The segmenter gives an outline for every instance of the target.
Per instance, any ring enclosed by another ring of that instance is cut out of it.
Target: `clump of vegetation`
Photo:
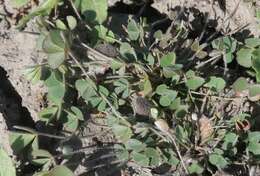
[[[128,15],[128,21],[124,23],[108,12],[107,0],[66,1],[48,0],[21,19],[17,27],[21,29],[36,16],[40,32],[39,43],[48,58],[39,65],[32,66],[25,70],[24,76],[33,83],[42,81],[48,89],[47,99],[49,104],[39,114],[39,119],[44,122],[46,126],[57,126],[62,131],[70,132],[68,136],[54,135],[49,136],[58,140],[68,139],[77,133],[85,120],[84,116],[85,112],[100,114],[104,116],[118,143],[114,145],[114,151],[117,157],[119,165],[133,163],[139,168],[140,175],[145,173],[141,168],[148,168],[153,172],[162,165],[167,165],[170,169],[166,172],[184,175],[210,175],[236,167],[243,173],[249,173],[253,167],[259,165],[260,141],[259,123],[252,109],[259,107],[260,93],[260,38],[247,38],[242,41],[230,36],[212,35],[210,40],[204,39],[211,37],[205,36],[194,38],[189,37],[189,25],[180,18],[170,19],[171,24],[167,29],[156,26],[156,22],[149,22],[148,18]],[[27,130],[31,133],[11,132],[10,137],[10,142],[15,153],[23,158],[21,163],[16,163],[18,170],[27,161],[38,168],[34,175],[45,176],[74,175],[65,165],[61,165],[61,160],[73,156],[74,151],[63,146],[58,158],[49,151],[41,149],[38,144],[38,138],[41,134]],[[16,174],[11,163],[7,162],[10,169],[1,171],[6,175],[11,176]],[[114,20],[123,26],[115,26],[111,25]],[[9,161],[5,153],[1,152],[2,157]],[[245,108],[247,103],[250,108]]]

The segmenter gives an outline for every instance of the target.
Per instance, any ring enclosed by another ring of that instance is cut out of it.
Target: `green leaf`
[[[181,103],[181,99],[179,98],[177,98],[173,101],[172,102],[170,106],[170,109],[175,110],[176,110],[180,107]]]
[[[43,51],[49,54],[56,53],[64,52],[64,48],[58,45],[53,42],[50,34],[46,36],[43,41],[42,46]],[[59,35],[59,34],[60,33],[56,34]]]
[[[125,64],[114,59],[113,60],[111,63],[111,67],[114,71],[115,70],[122,68],[124,65]]]
[[[49,107],[45,108],[38,113],[39,118],[43,121],[49,122],[50,121],[53,119],[58,111],[58,107],[54,106],[53,107]]]
[[[161,96],[159,102],[161,106],[166,107],[170,105],[172,101],[168,96]]]
[[[73,172],[65,166],[63,165],[58,165],[60,166],[56,166],[46,174],[42,175],[45,176],[74,176]]]
[[[203,78],[196,76],[194,77],[193,77],[187,80],[186,85],[189,89],[194,90],[198,89],[200,87],[204,84],[205,80]]]
[[[78,91],[81,97],[85,99],[86,101],[90,101],[92,97],[96,96],[97,95],[96,90],[97,89],[95,84],[94,84],[92,80],[88,79],[81,79],[77,80],[75,84],[76,88]]]
[[[128,127],[122,125],[114,124],[112,127],[112,129],[117,139],[121,140],[124,143],[128,141],[131,137],[133,135],[132,130]]]
[[[128,80],[124,79],[125,78],[120,78],[120,79],[114,82],[115,89],[114,90],[117,95],[122,94],[122,98],[124,98],[124,99],[128,97],[130,94],[130,86]]]
[[[116,41],[114,40],[115,36],[114,33],[110,30],[104,26],[102,25],[96,25],[95,28],[98,34],[98,36],[99,38],[104,40],[110,43],[114,43]]]
[[[36,149],[38,150],[34,150],[29,154],[29,158],[32,163],[32,164],[39,165],[43,165],[52,160],[52,156],[48,151],[40,149]]]
[[[138,164],[142,166],[148,166],[149,164],[149,159],[146,155],[139,153],[138,153],[134,151],[134,152],[131,153],[131,158]]]
[[[172,53],[169,53],[163,56],[160,61],[160,65],[161,67],[165,67],[170,66],[175,64],[176,56],[174,52],[170,52]]]
[[[107,18],[108,5],[107,0],[85,0],[81,1],[81,11],[84,15],[85,16],[87,21],[91,23],[95,23],[102,24]]]
[[[151,93],[152,91],[152,85],[150,81],[148,76],[144,78],[143,91],[144,96],[145,96]]]
[[[12,160],[2,148],[0,146],[0,176],[16,176],[16,171],[13,163]]]
[[[149,65],[154,65],[155,60],[152,54],[150,52],[146,58],[146,62],[147,61]]]
[[[235,133],[230,132],[226,134],[225,133],[224,142],[222,145],[222,149],[225,150],[230,150],[230,149],[232,150],[237,142],[238,138],[238,134],[237,136]]]
[[[168,88],[168,86],[164,84],[160,84],[162,85],[157,86],[156,91],[157,94],[161,95],[159,101],[160,104],[165,107],[170,105],[175,99],[177,96],[177,92]]]
[[[165,78],[172,78],[172,81],[177,78],[179,77],[178,72],[182,69],[182,65],[178,64],[175,64],[175,65],[164,67],[163,68],[163,74]]]
[[[56,27],[59,29],[63,30],[67,30],[67,28],[65,24],[64,24],[62,20],[58,19],[57,19],[55,23],[56,23]]]
[[[257,73],[256,76],[258,84],[260,81],[260,48],[256,48],[258,49],[255,49],[253,53],[252,66],[255,71]]]
[[[251,85],[249,88],[249,99],[252,101],[258,101],[260,98],[260,85],[259,84],[257,85]]]
[[[209,162],[219,168],[225,168],[228,164],[228,163],[222,155],[217,154],[213,153],[214,154],[210,154],[209,157]]]
[[[210,81],[204,86],[206,86],[214,90],[215,91],[219,92],[225,88],[226,84],[225,80],[220,77],[211,76],[210,79]]]
[[[160,154],[159,153],[156,149],[149,147],[147,149],[146,147],[145,154],[148,158],[149,156],[150,162],[150,166],[158,166],[162,163]]]
[[[117,158],[120,160],[125,160],[125,161],[129,160],[129,153],[122,145],[116,144],[115,143],[114,148],[116,151]]]
[[[248,89],[248,83],[246,79],[242,77],[239,78],[234,82],[232,86],[235,92],[241,92]]]
[[[260,142],[260,132],[259,131],[255,131],[253,132],[249,132],[248,135],[248,141],[251,142]]]
[[[162,157],[164,157],[164,161],[170,164],[170,165],[177,166],[179,163],[179,161],[177,157],[176,158],[176,154],[172,149],[166,148],[168,149],[163,149],[162,152],[163,153]]]
[[[196,163],[192,163],[188,168],[188,170],[190,174],[199,174],[199,175],[203,173],[204,169],[198,164]]]
[[[37,66],[33,67],[29,67],[24,70],[23,73],[26,79],[32,82],[32,84],[36,84],[41,78],[42,74],[42,71],[41,66]]]
[[[59,106],[62,102],[65,94],[65,87],[64,83],[60,80],[60,74],[57,72],[52,72],[50,76],[45,82],[45,84],[48,88],[48,99],[52,101],[54,103]]]
[[[247,149],[250,153],[251,152],[256,155],[260,155],[260,143],[256,142],[250,142],[247,147]]]
[[[177,126],[175,131],[176,133],[176,137],[179,141],[184,142],[184,143],[188,141],[188,133],[182,126],[178,125]]]
[[[82,113],[80,109],[74,106],[73,107],[72,105],[71,110],[74,114],[75,117],[80,120],[84,121],[83,113]]]
[[[239,65],[240,65],[244,67],[249,68],[252,66],[252,62],[251,57],[252,59],[252,54],[253,50],[251,49],[247,49],[244,48],[240,49],[237,53],[237,58],[236,58]]]
[[[160,95],[164,95],[165,92],[168,88],[168,86],[164,84],[160,84],[162,85],[157,86],[156,91],[156,93]]]
[[[23,17],[19,22],[17,26],[18,29],[22,29],[26,24],[28,22],[33,18],[40,15],[46,15],[50,13],[52,9],[58,5],[59,0],[47,0],[45,1],[41,4],[29,14]]]
[[[9,142],[15,154],[19,154],[22,150],[30,144],[32,143],[36,136],[32,134],[27,133],[11,132],[9,134]]]
[[[130,19],[128,24],[127,26],[127,30],[130,40],[137,40],[139,38],[140,32],[140,31],[136,22],[134,21],[136,20]]]
[[[136,151],[134,152],[139,152],[144,150],[146,146],[144,143],[136,139],[129,139],[125,145],[126,147],[126,149]]]
[[[48,54],[48,63],[51,68],[54,69],[58,68],[64,61],[65,59],[65,53],[63,52],[56,52],[58,53],[54,53]]]
[[[71,110],[73,112],[67,111],[66,110],[67,114],[66,118],[63,119],[64,128],[69,131],[75,132],[77,130],[79,122],[79,120],[84,120],[83,115],[80,109],[74,106],[73,107],[72,105]]]
[[[237,42],[234,38],[227,36],[223,37],[221,37],[214,40],[212,43],[213,48],[219,50],[229,52],[231,52],[229,51],[234,52],[236,50]]]
[[[49,32],[49,33],[46,37],[43,42],[43,49],[48,55],[48,62],[51,68],[55,69],[59,67],[64,61],[66,57],[65,47],[66,49],[65,43],[61,35],[61,31],[57,30],[53,30]]]
[[[157,30],[154,34],[154,36],[153,34],[154,38],[158,39],[156,40],[161,40],[163,36],[163,34],[161,30]]]
[[[75,17],[71,16],[67,16],[66,19],[68,23],[68,25],[71,31],[72,30],[77,26],[77,21]]]
[[[133,61],[137,60],[137,58],[136,54],[134,50],[129,43],[123,42],[120,46],[120,53],[123,57],[129,61]]]
[[[69,114],[66,116],[66,120],[63,116],[62,119],[62,121],[64,129],[71,132],[75,132],[77,130],[79,123],[78,119],[73,116]]]
[[[245,40],[245,43],[247,47],[254,48],[258,46],[260,46],[260,39],[258,38],[249,38]]]

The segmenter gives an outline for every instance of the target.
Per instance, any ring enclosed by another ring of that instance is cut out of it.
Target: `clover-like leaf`
[[[248,83],[246,79],[242,77],[239,78],[233,83],[232,88],[233,88],[235,92],[241,92],[248,89]]]
[[[76,81],[75,86],[77,90],[78,91],[80,96],[85,99],[85,101],[89,102],[92,97],[97,96],[96,90],[97,88],[93,81],[90,79],[80,79]]]
[[[260,155],[260,143],[252,142],[250,142],[247,147],[248,151],[251,152],[256,155]]]
[[[123,57],[129,61],[132,61],[137,60],[137,56],[134,49],[132,47],[129,43],[123,42],[120,46],[120,53]]]
[[[130,39],[132,40],[136,40],[138,39],[140,34],[140,30],[136,22],[132,19],[130,19],[128,24],[127,27],[127,31]]]
[[[33,67],[29,67],[24,70],[23,73],[26,79],[32,82],[32,84],[36,84],[41,78],[42,74],[42,70],[41,66],[37,66]]]
[[[12,160],[4,150],[0,147],[0,176],[16,176],[16,171],[13,163]]]
[[[116,94],[118,94],[116,95],[122,94],[122,98],[127,98],[130,94],[130,86],[128,80],[124,79],[125,78],[120,78],[120,79],[114,82],[115,89],[114,89]]]
[[[260,39],[258,38],[247,38],[245,41],[246,46],[252,48],[256,48],[254,47],[260,46]]]
[[[165,67],[170,66],[175,64],[176,56],[174,52],[170,52],[172,53],[169,53],[163,56],[160,61],[160,65],[161,67]]]
[[[68,25],[71,31],[72,30],[77,26],[77,21],[75,17],[71,16],[67,16],[66,18]]]
[[[54,8],[58,5],[59,0],[47,0],[43,2],[39,5],[31,12],[27,15],[22,18],[19,22],[17,26],[18,29],[22,29],[30,20],[37,16],[41,15],[43,16],[49,14],[52,10]],[[23,0],[19,0],[21,1]],[[21,5],[20,3],[19,5]]]
[[[31,164],[39,165],[43,165],[48,162],[52,162],[50,161],[54,158],[52,156],[48,151],[40,149],[35,149],[37,150],[31,150],[33,151],[29,154],[28,158],[29,156],[29,160],[33,163]]]
[[[136,152],[140,152],[144,150],[146,146],[147,145],[142,142],[136,139],[129,139],[125,145],[126,147],[126,149],[135,151]]]
[[[48,55],[48,64],[49,64],[51,68],[55,69],[59,67],[64,61],[67,56],[66,50],[66,46],[64,41],[61,35],[61,31],[57,30],[51,30],[44,40],[43,43],[43,49]]]
[[[14,132],[10,132],[9,137],[9,142],[11,146],[12,150],[13,148],[14,153],[18,154],[26,147],[30,144],[32,143],[36,136],[37,135],[25,133]]]
[[[162,161],[161,157],[159,153],[156,149],[149,147],[147,147],[145,151],[146,156],[149,157],[150,161],[150,166],[159,166],[162,162]]]
[[[58,111],[58,107],[56,106],[53,106],[45,108],[38,113],[39,118],[43,121],[49,122],[50,121],[53,119]]]
[[[158,86],[157,85],[156,92],[159,96],[160,94],[160,98],[159,102],[162,106],[166,107],[170,105],[175,99],[177,96],[177,92],[168,88],[168,86],[164,84],[162,84]]]
[[[249,100],[253,101],[257,101],[260,100],[260,85],[258,84],[256,85],[251,85],[249,88]]]
[[[149,164],[149,157],[144,154],[140,153],[134,151],[134,152],[131,153],[131,158],[138,164],[142,166],[148,166]]]
[[[226,85],[226,83],[224,79],[219,77],[212,76],[211,75],[210,80],[205,86],[209,87],[209,88],[213,89],[213,90],[218,92],[224,89]]]
[[[253,50],[251,49],[244,48],[240,49],[237,53],[237,58],[236,58],[239,65],[244,66],[242,67],[250,68],[252,66],[252,62],[251,57],[252,59],[252,54]]]
[[[197,163],[192,163],[188,168],[188,170],[190,174],[200,174],[198,175],[203,174],[201,173],[205,170]]]
[[[188,79],[186,83],[186,85],[189,89],[194,90],[198,89],[200,87],[204,84],[205,80],[203,78],[196,76],[193,77]]]
[[[228,163],[225,158],[221,155],[216,153],[213,153],[209,155],[209,162],[219,168],[225,168],[228,164]]]
[[[56,166],[52,169],[43,175],[40,176],[74,176],[73,172],[65,166],[63,165],[60,165]]]
[[[100,24],[101,25],[97,25],[96,24],[95,29],[97,32],[99,38],[104,40],[110,43],[114,43],[115,41],[115,36],[113,32],[104,26]]]
[[[117,124],[114,124],[112,127],[112,129],[117,138],[123,142],[127,142],[132,136],[133,135],[132,131],[129,127]]]
[[[81,11],[84,15],[87,21],[91,23],[95,23],[102,24],[107,18],[107,14],[108,4],[107,0],[83,0],[85,1],[81,1]]]
[[[49,100],[50,100],[54,103],[59,106],[61,104],[62,104],[66,89],[65,90],[65,85],[62,80],[64,78],[60,78],[63,77],[57,72],[52,72],[50,76],[45,80],[45,84],[48,88],[48,96],[47,96]]]

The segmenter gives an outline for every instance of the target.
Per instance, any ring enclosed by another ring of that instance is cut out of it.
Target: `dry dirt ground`
[[[24,125],[34,127],[34,123],[38,120],[37,114],[41,109],[43,105],[43,96],[46,91],[42,84],[33,85],[23,77],[23,69],[27,67],[41,62],[46,57],[36,49],[36,40],[37,36],[33,34],[25,32],[19,32],[13,28],[11,28],[6,20],[0,18],[0,132],[1,136],[0,143],[10,155],[12,152],[8,143],[8,134],[7,130],[12,130],[12,125]],[[257,24],[254,17],[254,13],[249,3],[244,3],[243,1],[237,0],[230,1],[226,0],[224,4],[219,4],[220,1],[202,0],[181,0],[177,1],[165,0],[154,0],[152,7],[160,12],[170,16],[172,13],[171,9],[179,9],[183,4],[186,10],[194,11],[191,16],[191,20],[196,17],[197,10],[200,9],[202,13],[208,14],[208,21],[214,20],[218,23],[217,28],[224,33],[232,33],[243,27],[247,28],[250,33],[259,37],[259,31],[256,30]],[[112,140],[112,136],[108,136],[107,138],[92,138],[87,137],[79,142],[79,146],[83,147],[93,143],[95,139],[97,144],[99,140],[108,142]],[[83,136],[90,133],[104,134],[107,129],[98,126],[90,123],[90,126],[83,131]],[[79,174],[88,167],[90,167],[86,160],[81,162],[80,167],[76,168],[76,173]],[[25,30],[26,31],[35,32],[34,24],[30,24]],[[5,14],[5,10],[2,8],[7,4],[2,4],[0,7],[0,14]],[[118,0],[109,1],[110,6],[114,5]],[[12,11],[11,7],[6,8]],[[75,164],[75,159],[71,161]],[[128,0],[126,3],[130,3]]]

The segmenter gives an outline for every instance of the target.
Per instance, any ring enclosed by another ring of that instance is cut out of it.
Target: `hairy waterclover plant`
[[[218,113],[214,111],[215,106],[211,104],[209,108],[215,113],[206,120],[214,122],[215,128],[209,122],[207,128],[212,131],[206,140],[202,142],[200,129],[197,120],[190,117],[193,112],[202,117],[205,105],[209,98],[226,99],[222,95],[225,88],[232,89],[236,92],[248,91],[249,99],[258,101],[260,93],[259,84],[249,84],[242,76],[232,82],[218,75],[204,73],[195,67],[190,69],[184,61],[185,54],[181,56],[178,51],[187,50],[197,59],[201,61],[212,59],[208,52],[208,48],[224,61],[226,67],[235,61],[241,66],[254,74],[258,83],[260,72],[260,40],[256,38],[246,39],[244,43],[240,43],[234,37],[226,36],[217,38],[210,43],[203,44],[196,38],[188,48],[184,48],[177,42],[186,40],[188,31],[178,22],[164,33],[160,29],[152,35],[153,25],[146,22],[145,18],[137,19],[128,15],[127,25],[122,26],[123,34],[116,34],[109,26],[109,14],[107,0],[78,0],[66,2],[61,0],[46,0],[28,15],[23,18],[18,25],[19,30],[25,26],[28,21],[37,16],[41,38],[42,51],[46,53],[47,59],[40,64],[26,69],[24,73],[26,78],[34,83],[42,81],[48,89],[47,97],[48,106],[38,113],[39,119],[47,125],[58,126],[74,135],[85,120],[85,113],[98,113],[105,114],[107,124],[112,130],[118,143],[114,146],[117,157],[121,163],[131,161],[142,167],[147,167],[153,169],[164,164],[175,166],[181,173],[192,174],[206,174],[215,170],[224,168],[241,157],[237,151],[238,143],[244,142],[247,146],[243,154],[258,155],[259,141],[256,136],[258,132],[249,132],[244,135],[236,134],[235,127],[237,123],[247,119],[248,117],[234,119],[223,123],[223,117],[218,117]],[[56,166],[56,160],[50,152],[40,149],[38,145],[38,133],[28,130],[29,134],[19,133],[11,133],[10,140],[13,150],[18,153],[26,151],[31,163],[41,167],[41,172],[34,174],[44,176],[74,175],[66,166]],[[150,113],[140,114],[134,112],[133,104],[133,95],[138,96],[145,102],[149,102]],[[113,57],[97,49],[100,44],[114,47],[117,52]],[[67,5],[71,7],[72,12],[59,14]],[[167,130],[158,127],[158,121],[163,123],[167,126]],[[224,127],[228,126],[231,130],[222,130],[218,126]],[[184,157],[190,157],[190,162],[184,163]],[[176,35],[172,36],[172,28],[176,30]],[[18,143],[22,140],[22,144]]]

